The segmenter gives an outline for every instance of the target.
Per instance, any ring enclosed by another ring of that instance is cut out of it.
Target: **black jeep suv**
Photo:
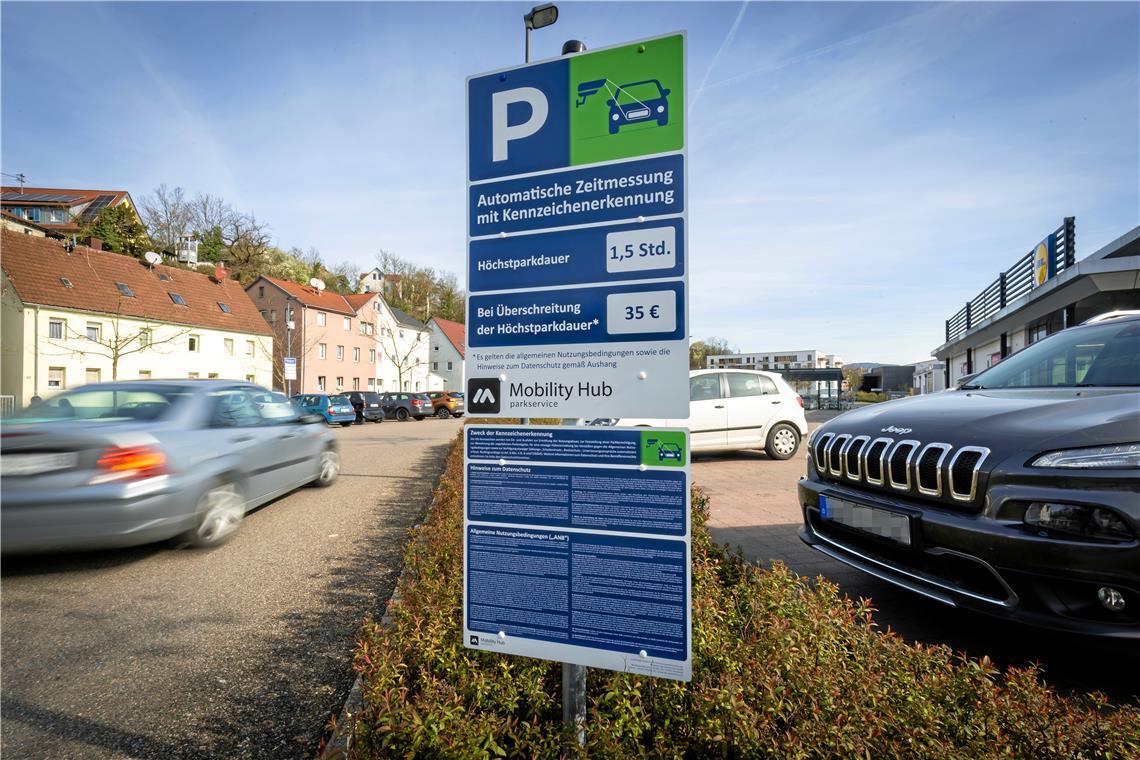
[[[812,547],[852,567],[941,602],[1044,627],[1119,639],[1140,639],[1140,315],[1110,315],[1052,335],[971,378],[957,389],[865,407],[839,416],[816,430],[810,441],[807,473],[798,486],[804,519],[799,537]]]

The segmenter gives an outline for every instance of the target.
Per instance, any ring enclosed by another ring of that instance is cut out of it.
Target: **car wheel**
[[[788,460],[797,452],[800,441],[799,433],[792,426],[785,423],[779,423],[771,429],[767,437],[765,451],[770,458],[778,460]]]
[[[312,482],[314,486],[323,488],[332,484],[337,478],[339,474],[341,466],[341,461],[339,453],[332,449],[326,449],[320,455],[318,475]]]
[[[183,536],[195,548],[212,548],[223,544],[235,535],[244,517],[245,511],[245,502],[237,486],[232,483],[217,483],[204,493],[198,501],[196,510],[197,518],[196,526]]]
[[[339,423],[342,427],[346,427],[350,426],[354,423],[352,422],[343,422]]]
[[[417,421],[421,421],[424,420],[425,416],[423,415],[416,415],[415,418]]]
[[[448,419],[451,415],[446,407],[440,407],[436,412],[435,416],[441,419]]]
[[[406,409],[398,408],[395,414],[396,420],[402,422],[406,422],[409,418],[409,413]]]

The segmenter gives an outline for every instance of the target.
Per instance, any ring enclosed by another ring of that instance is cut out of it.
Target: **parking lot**
[[[874,618],[883,629],[889,628],[908,640],[931,644],[944,644],[978,658],[986,654],[1002,665],[1025,665],[1035,661],[1043,666],[1047,679],[1062,689],[1101,690],[1120,701],[1140,696],[1140,684],[1134,676],[1140,669],[1140,657],[1125,645],[1101,644],[1017,626],[948,607],[903,590],[852,569],[804,545],[796,535],[803,518],[797,501],[796,483],[805,470],[806,450],[802,445],[794,458],[775,462],[762,453],[750,451],[721,455],[695,455],[692,468],[694,484],[703,487],[710,497],[710,529],[715,540],[742,548],[747,559],[767,565],[779,560],[799,574],[811,577],[822,576],[837,584],[850,598],[870,597],[877,610]],[[809,425],[813,430],[837,412],[809,412]]]

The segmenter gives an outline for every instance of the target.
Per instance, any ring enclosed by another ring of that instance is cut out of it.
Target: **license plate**
[[[638,110],[628,111],[626,115],[628,119],[638,119],[647,117],[649,114],[649,110],[645,109],[636,109]]]
[[[0,471],[3,475],[22,476],[38,474],[66,469],[74,467],[78,461],[78,455],[73,452],[64,452],[60,453],[10,454],[0,457]]]
[[[836,523],[908,546],[912,544],[910,519],[905,515],[836,498],[820,495],[819,500],[820,515],[822,519]]]
[[[375,408],[379,406],[380,405],[376,403],[373,403],[369,404],[370,409],[371,408]]]

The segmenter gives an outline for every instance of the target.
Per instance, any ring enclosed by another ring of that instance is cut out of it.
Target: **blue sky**
[[[534,59],[557,55],[564,40],[578,37],[594,48],[680,29],[689,32],[691,327],[694,337],[717,335],[746,351],[817,348],[854,361],[915,362],[942,342],[943,321],[1069,215],[1077,216],[1078,257],[1086,255],[1140,223],[1140,6],[1134,3],[698,3],[562,3],[559,23],[532,36]],[[522,15],[532,3],[116,3],[4,3],[2,9],[2,171],[26,173],[32,185],[128,189],[137,200],[161,183],[217,194],[270,223],[278,246],[318,247],[327,259],[370,267],[379,248],[463,276],[465,240],[464,77],[518,63],[522,60]]]

